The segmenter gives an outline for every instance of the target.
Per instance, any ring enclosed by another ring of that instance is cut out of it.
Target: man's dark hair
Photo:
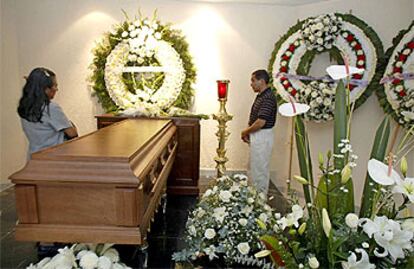
[[[269,75],[266,70],[260,69],[261,70],[257,70],[252,73],[257,80],[263,79],[266,83],[267,84],[268,84],[270,79]]]

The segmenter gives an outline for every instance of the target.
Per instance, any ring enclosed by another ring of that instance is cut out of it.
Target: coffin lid
[[[175,131],[175,127],[170,120],[134,119],[128,119],[70,141],[43,150],[32,154],[32,158],[23,169],[11,175],[10,179],[15,183],[31,183],[34,179],[36,183],[47,182],[86,182],[103,184],[107,183],[128,184],[139,185],[141,170],[146,167],[145,163],[155,156],[149,156],[155,147],[165,147]]]

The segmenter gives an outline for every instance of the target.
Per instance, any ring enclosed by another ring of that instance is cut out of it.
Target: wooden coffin
[[[16,206],[18,221],[16,228],[16,239],[21,241],[110,243],[127,244],[143,244],[154,213],[166,188],[166,182],[175,158],[177,147],[176,128],[171,120],[130,120],[123,121],[74,140],[35,153],[25,167],[10,177],[15,186]]]
[[[180,195],[199,195],[199,188],[198,186],[200,170],[200,117],[169,117],[177,128],[177,138],[178,144],[176,156],[167,185],[167,192],[171,194]],[[105,127],[117,122],[127,119],[132,117],[124,116],[118,116],[111,114],[96,115],[98,129]],[[155,118],[150,118],[154,120],[159,120]]]

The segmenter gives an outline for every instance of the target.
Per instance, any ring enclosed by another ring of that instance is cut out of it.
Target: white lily
[[[368,163],[368,172],[371,178],[377,183],[383,185],[392,185],[402,181],[402,180],[398,173],[393,169],[389,169],[389,166],[375,159],[371,159]]]
[[[395,193],[399,193],[403,194],[407,196],[411,203],[414,203],[414,178],[410,178],[406,177],[404,181],[398,182],[397,183],[396,187],[395,185],[392,191]]]
[[[212,210],[214,211],[213,216],[215,219],[221,223],[222,223],[224,219],[228,214],[227,210],[226,212],[226,207],[219,207]]]
[[[360,74],[364,72],[364,69],[356,68],[357,67],[348,66],[349,69],[347,71],[347,66],[345,65],[330,65],[326,70],[330,77],[331,77],[335,80],[339,80],[340,79],[345,78],[353,74]]]
[[[209,260],[213,260],[214,258],[218,258],[218,257],[215,252],[216,250],[216,249],[214,245],[210,245],[210,246],[204,249],[204,252],[209,256]]]
[[[352,254],[348,257],[347,262],[343,261],[341,264],[343,269],[372,269],[376,268],[375,265],[370,263],[369,261],[369,257],[365,250],[361,249],[355,249],[355,253],[356,252],[361,254],[361,259],[357,261],[357,255],[353,252],[350,253]]]
[[[286,227],[288,227],[295,226],[296,228],[300,226],[299,225],[298,220],[303,217],[303,209],[298,205],[293,205],[292,208],[292,212],[286,215],[287,216],[282,218],[278,220],[277,221],[277,222],[283,231]]]
[[[369,219],[361,219],[361,225],[363,228],[363,230],[371,239],[373,235],[376,243],[384,249],[383,253],[374,252],[375,255],[379,257],[384,257],[389,254],[394,262],[398,258],[405,258],[404,250],[412,250],[411,240],[413,237],[413,232],[401,230],[401,227],[399,223],[391,219],[389,219],[385,216],[380,217],[376,216],[373,221]]]

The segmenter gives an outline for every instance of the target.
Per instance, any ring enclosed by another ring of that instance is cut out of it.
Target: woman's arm
[[[67,128],[63,130],[67,138],[71,139],[79,136],[78,135],[78,134],[76,126],[71,122],[72,127]]]

